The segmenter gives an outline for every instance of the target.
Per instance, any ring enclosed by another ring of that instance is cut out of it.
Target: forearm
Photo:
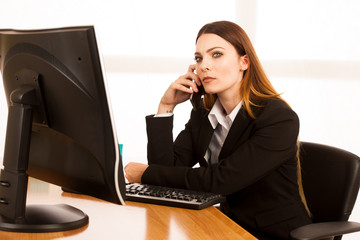
[[[148,157],[148,164],[156,164],[168,166],[193,166],[197,161],[194,156],[197,149],[193,149],[193,140],[191,136],[190,130],[191,126],[191,120],[187,123],[185,129],[179,135],[175,143],[173,141],[173,137],[172,133],[173,127],[173,115],[165,117],[160,117],[146,116],[146,125],[148,141],[147,151]]]
[[[158,109],[157,114],[170,113],[172,113],[173,112],[176,105],[172,104],[173,105],[169,104],[164,104],[160,103],[158,107]]]
[[[156,118],[152,116],[146,116],[146,128],[148,140],[147,151],[148,164],[174,165],[173,142],[173,137],[172,133],[173,125],[173,116]]]

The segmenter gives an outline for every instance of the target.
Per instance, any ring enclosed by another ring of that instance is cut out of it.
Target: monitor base
[[[31,233],[52,232],[64,231],[76,229],[87,225],[89,221],[89,217],[84,213],[80,210],[71,206],[63,204],[57,205],[30,205],[26,207],[25,219],[18,222],[14,222],[14,221],[0,215],[0,230],[14,232],[27,232]]]

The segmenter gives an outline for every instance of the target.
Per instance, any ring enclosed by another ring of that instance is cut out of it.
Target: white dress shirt
[[[218,99],[217,99],[208,116],[210,122],[214,130],[214,133],[204,157],[207,160],[209,164],[213,164],[218,162],[218,158],[223,145],[226,138],[234,120],[239,111],[241,107],[241,102],[237,105],[229,115],[227,115],[223,107]]]

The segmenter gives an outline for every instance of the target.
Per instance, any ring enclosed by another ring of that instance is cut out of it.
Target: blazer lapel
[[[204,157],[210,143],[214,130],[211,125],[208,119],[207,114],[205,118],[204,116],[202,119],[200,130],[200,134],[199,138],[200,142],[199,145],[199,149],[200,155],[201,153],[200,159],[202,159],[201,165],[208,165],[208,163]]]
[[[219,156],[219,160],[220,159],[232,152],[233,152],[232,149],[236,146],[234,145],[238,144],[243,135],[244,132],[253,119],[247,114],[246,110],[242,107],[234,120],[234,121],[226,138]]]

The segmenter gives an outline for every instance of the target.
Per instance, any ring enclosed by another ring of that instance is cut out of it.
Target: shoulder
[[[273,146],[273,149],[277,149],[282,148],[285,146],[291,146],[295,143],[298,137],[300,127],[300,123],[299,119],[297,115],[286,102],[281,99],[268,99],[262,103],[262,107],[258,107],[258,112],[253,122],[253,130],[257,132],[256,136],[263,136],[270,137],[273,142],[271,143],[268,142],[269,146]]]
[[[291,108],[284,100],[277,98],[272,98],[265,100],[260,103],[260,106],[263,106],[265,110],[266,109],[286,109],[291,110]]]
[[[298,117],[296,113],[284,100],[276,98],[271,98],[261,102],[255,107],[254,108],[255,115],[257,119],[271,118],[275,120],[275,119],[280,120],[291,119],[297,121],[298,121]]]

